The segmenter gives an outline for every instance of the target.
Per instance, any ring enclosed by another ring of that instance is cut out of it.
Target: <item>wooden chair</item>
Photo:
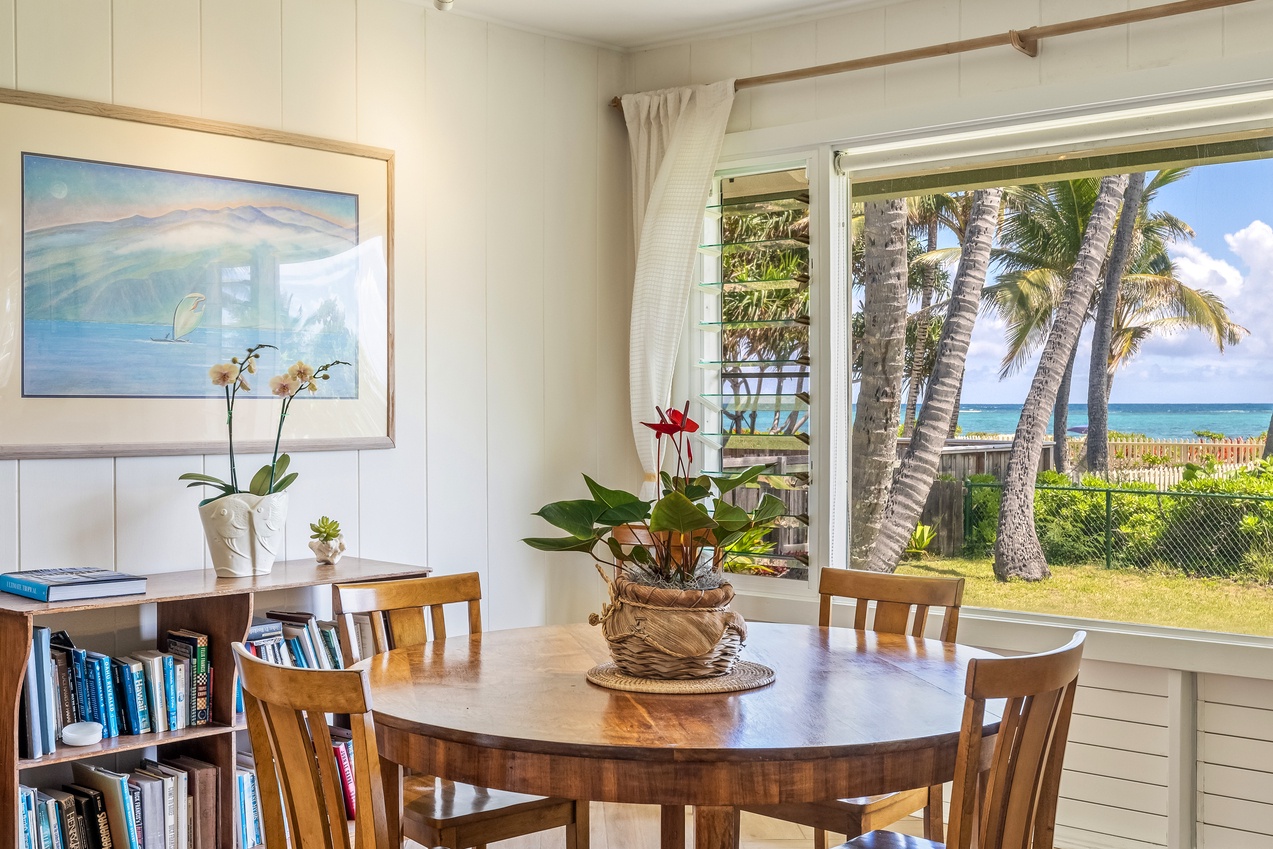
[[[246,720],[253,747],[266,843],[272,849],[397,849],[397,841],[391,842],[387,830],[379,757],[371,714],[368,676],[365,670],[308,670],[283,667],[260,660],[248,652],[240,642],[231,644],[240,672]],[[328,711],[349,714],[352,737],[356,816],[351,844],[338,770],[325,715]]]
[[[402,827],[405,837],[427,846],[437,844],[453,849],[484,848],[486,844],[565,825],[567,849],[586,849],[589,845],[589,803],[479,788],[426,776],[410,775],[401,778],[403,806]],[[373,653],[422,644],[430,639],[438,640],[446,638],[444,605],[467,603],[469,633],[481,633],[480,578],[476,572],[463,574],[333,586],[333,612],[339,623],[342,648],[346,658],[358,659],[353,643],[355,613],[370,616]]]
[[[942,608],[944,613],[940,638],[947,642],[955,642],[964,585],[964,578],[919,577],[853,570],[827,568],[821,570],[819,624],[825,628],[831,625],[833,601],[835,597],[855,598],[854,629],[923,637],[931,608]],[[943,799],[941,785],[874,796],[835,800],[827,802],[756,807],[746,809],[751,812],[814,827],[814,849],[826,849],[826,831],[842,833],[851,838],[888,825],[919,810],[924,810],[924,832],[927,839],[942,840]],[[874,602],[874,618],[869,618],[870,602]]]
[[[949,839],[946,844],[887,831],[873,831],[846,842],[836,849],[946,849],[1052,849],[1059,787],[1085,634],[1078,631],[1066,646],[1050,652],[1019,657],[971,660],[966,679],[966,699],[954,777]],[[1000,726],[989,753],[982,734],[986,700],[1006,699]]]

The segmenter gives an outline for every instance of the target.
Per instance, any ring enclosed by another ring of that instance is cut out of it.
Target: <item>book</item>
[[[218,849],[217,832],[219,797],[220,767],[185,755],[160,762],[170,767],[186,772],[191,796],[194,802],[193,829],[193,849]]]
[[[114,849],[104,796],[100,791],[93,788],[76,784],[63,785],[64,790],[72,794],[75,798],[87,824],[88,844],[92,849]]]
[[[42,750],[45,755],[55,753],[58,730],[52,680],[51,631],[47,627],[37,626],[32,629],[32,653],[36,655],[36,681],[39,699],[39,717],[41,724]]]
[[[80,711],[77,688],[74,679],[71,650],[52,644],[51,649],[56,675],[56,680],[61,696],[60,700],[61,710],[59,731],[67,725],[80,721]]]
[[[190,718],[190,726],[207,724],[209,717],[209,708],[210,678],[207,660],[208,654],[208,637],[203,634],[183,629],[167,633],[169,651],[177,656],[185,657],[190,665],[188,676],[188,711]]]
[[[334,621],[319,621],[317,624],[324,648],[327,652],[333,669],[344,669],[345,665],[336,624]]]
[[[103,737],[117,737],[120,733],[118,706],[116,702],[114,688],[114,678],[109,657],[98,652],[86,651],[86,661],[88,665],[90,684],[96,691],[98,695],[99,716],[94,719],[103,724]]]
[[[190,663],[184,658],[179,659],[174,657],[174,683],[175,709],[170,709],[169,718],[176,720],[176,728],[180,730],[188,727],[190,714],[189,709],[189,675]]]
[[[36,803],[37,825],[41,849],[65,849],[62,845],[60,824],[55,801],[41,791],[36,791]]]
[[[96,568],[56,568],[7,573],[0,576],[0,591],[6,592],[43,602],[98,598],[145,593],[147,578]]]
[[[334,668],[324,649],[315,614],[306,612],[271,610],[266,615],[270,618],[282,622],[284,635],[289,634],[288,624],[299,626],[305,630],[306,637],[302,639],[302,644],[307,653],[306,658],[310,664],[310,668],[327,669]]]
[[[141,786],[131,779],[126,782],[126,788],[131,801],[137,842],[133,849],[142,849],[145,845],[146,838]]]
[[[129,658],[111,658],[116,700],[126,733],[134,735],[151,731],[148,702],[144,679],[144,669],[140,661]]]
[[[282,636],[281,623],[275,619],[254,617],[246,635],[244,642],[249,643]]]
[[[72,773],[76,785],[98,791],[103,798],[113,849],[140,849],[132,798],[128,788],[128,776],[110,771],[104,768],[76,761],[72,763]]]
[[[142,650],[131,656],[142,664],[151,726],[153,731],[167,731],[174,727],[176,705],[174,692],[170,704],[170,691],[175,685],[173,678],[173,656],[154,650]]]
[[[21,698],[20,723],[21,727],[20,748],[20,757],[37,758],[44,754],[42,731],[43,724],[39,715],[40,698],[38,693],[37,654],[33,646],[28,654]]]
[[[74,797],[62,790],[54,789],[48,789],[43,791],[56,802],[60,819],[60,825],[66,849],[86,849],[85,842],[85,836],[81,833],[77,816]]]
[[[283,630],[289,646],[293,646],[293,653],[298,666],[310,669],[320,669],[320,657],[306,626],[292,623],[283,623]]]
[[[152,773],[161,775],[172,780],[172,802],[173,830],[169,849],[188,849],[189,841],[188,825],[189,819],[188,807],[189,791],[189,777],[186,771],[166,765],[152,759],[143,759],[142,766]]]
[[[51,646],[56,647],[69,653],[73,683],[76,691],[75,699],[77,706],[76,721],[92,720],[92,714],[87,683],[86,658],[85,650],[77,648],[66,631],[55,631],[51,636]]]
[[[374,634],[370,614],[364,613],[352,614],[353,632],[350,636],[352,644],[356,646],[357,657],[349,659],[351,663],[355,660],[359,660],[369,658],[375,654]]]
[[[36,821],[35,802],[35,789],[19,785],[19,825],[20,849],[38,849],[37,845],[39,841]]]
[[[160,782],[161,815],[157,818],[159,849],[176,849],[176,783],[174,777],[150,768],[143,762],[142,767],[133,772],[134,779],[140,781],[147,778],[156,780]]]
[[[338,766],[345,809],[347,819],[354,819],[356,814],[355,801],[355,790],[351,754],[346,741],[342,740],[334,740],[332,745],[333,753]]]

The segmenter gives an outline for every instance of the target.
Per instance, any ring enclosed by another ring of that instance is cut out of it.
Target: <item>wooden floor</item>
[[[659,813],[656,807],[595,802],[591,807],[591,849],[658,849]],[[799,825],[743,813],[741,823],[742,849],[808,849],[812,847],[813,830]],[[564,830],[560,828],[530,836],[491,845],[500,849],[564,849]],[[894,830],[922,835],[922,823],[917,819],[911,818],[898,824]],[[692,816],[687,822],[687,845],[693,847]],[[828,845],[835,846],[842,840],[842,836],[833,836]]]

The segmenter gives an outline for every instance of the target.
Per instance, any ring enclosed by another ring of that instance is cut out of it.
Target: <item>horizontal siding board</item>
[[[1168,693],[1168,671],[1162,668],[1084,659],[1082,664],[1079,681],[1082,686],[1145,694],[1166,697]]]
[[[1168,759],[1163,756],[1145,754],[1075,742],[1071,740],[1067,747],[1064,763],[1067,770],[1166,786],[1168,782]]]
[[[1059,799],[1058,804],[1058,823],[1082,829],[1165,846],[1167,830],[1167,817],[1070,799]]]
[[[1060,797],[1069,799],[1107,805],[1167,817],[1167,788],[1157,785],[1123,780],[1106,776],[1066,771],[1063,775],[1060,787]]]
[[[1165,843],[1154,843],[1129,839],[1058,824],[1055,834],[1055,846],[1059,849],[1160,849]]]
[[[1201,731],[1265,741],[1273,741],[1273,710],[1204,702],[1199,708],[1198,727]]]
[[[1168,730],[1164,727],[1108,719],[1097,717],[1075,715],[1072,720],[1070,738],[1074,741],[1130,751],[1164,756],[1168,755]]]
[[[1168,699],[1164,697],[1081,686],[1076,693],[1074,712],[1078,715],[1082,715],[1122,720],[1166,727],[1168,723]]]
[[[1199,809],[1199,820],[1207,824],[1245,831],[1269,834],[1273,829],[1273,805],[1222,796],[1204,794]],[[1265,837],[1269,841],[1269,845],[1273,845],[1273,837]]]
[[[1273,841],[1267,833],[1256,833],[1227,828],[1204,823],[1200,823],[1198,828],[1199,838],[1198,846],[1210,849],[1269,849],[1273,845]]]
[[[1208,733],[1199,733],[1199,760],[1206,764],[1214,764],[1253,770],[1263,772],[1273,772],[1273,742],[1246,739],[1241,737]]]
[[[1199,791],[1205,795],[1221,796],[1269,804],[1273,804],[1273,772],[1263,772],[1247,769],[1241,769],[1213,764],[1201,764],[1199,768]]]
[[[1273,681],[1212,674],[1199,675],[1199,701],[1267,709],[1273,706]]]

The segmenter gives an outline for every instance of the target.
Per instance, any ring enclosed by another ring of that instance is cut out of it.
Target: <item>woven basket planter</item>
[[[600,616],[589,617],[592,623],[601,625],[615,664],[625,673],[636,677],[662,679],[693,679],[725,675],[732,670],[746,635],[745,623],[740,615],[728,609],[734,593],[728,582],[713,590],[679,590],[636,584],[622,575],[610,582],[611,600]]]

